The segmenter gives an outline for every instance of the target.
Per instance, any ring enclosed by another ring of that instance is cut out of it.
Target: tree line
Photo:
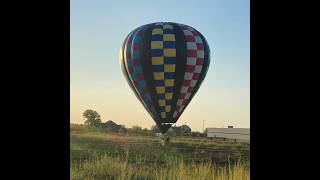
[[[130,134],[145,135],[160,135],[161,133],[157,126],[153,125],[150,130],[146,128],[144,128],[137,126],[133,126],[130,128],[126,128],[125,125],[119,125],[114,122],[110,120],[105,122],[102,122],[100,114],[96,111],[90,109],[83,111],[83,116],[85,120],[84,124],[89,128],[91,129],[103,131],[107,132],[124,133]],[[203,136],[202,133],[196,132],[192,132],[191,128],[190,127],[186,125],[181,125],[183,126],[173,126],[169,129],[167,133],[168,135],[177,136],[183,135],[196,136]]]

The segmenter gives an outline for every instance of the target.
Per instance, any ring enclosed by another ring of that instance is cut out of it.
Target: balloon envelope
[[[125,39],[120,50],[120,61],[123,72],[129,85],[138,99],[149,113],[162,133],[166,133],[169,128],[177,121],[199,88],[205,77],[210,63],[210,49],[203,35],[195,29],[189,26],[181,24],[169,22],[159,22],[141,26],[132,31]]]

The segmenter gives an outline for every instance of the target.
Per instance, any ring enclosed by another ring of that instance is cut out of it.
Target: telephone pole
[[[203,120],[203,134],[204,132],[204,121],[206,120]]]

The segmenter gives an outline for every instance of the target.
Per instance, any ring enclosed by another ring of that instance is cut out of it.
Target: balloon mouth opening
[[[174,123],[161,123],[161,125],[172,125],[176,123]]]
[[[164,135],[170,128],[173,124],[176,124],[171,122],[170,123],[168,122],[163,122],[158,124],[158,128],[159,128],[161,133]]]

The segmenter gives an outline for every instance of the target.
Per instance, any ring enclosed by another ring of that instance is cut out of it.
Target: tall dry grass
[[[224,166],[218,166],[210,162],[196,163],[190,163],[186,164],[183,160],[177,159],[173,159],[165,164],[147,164],[142,161],[132,164],[128,162],[128,158],[121,159],[104,155],[97,159],[87,160],[79,164],[73,165],[71,163],[71,171],[70,175],[72,180],[95,180],[116,179],[114,180],[143,179],[168,180],[205,180],[209,179],[216,180],[250,180],[250,168],[246,165],[240,163]]]

